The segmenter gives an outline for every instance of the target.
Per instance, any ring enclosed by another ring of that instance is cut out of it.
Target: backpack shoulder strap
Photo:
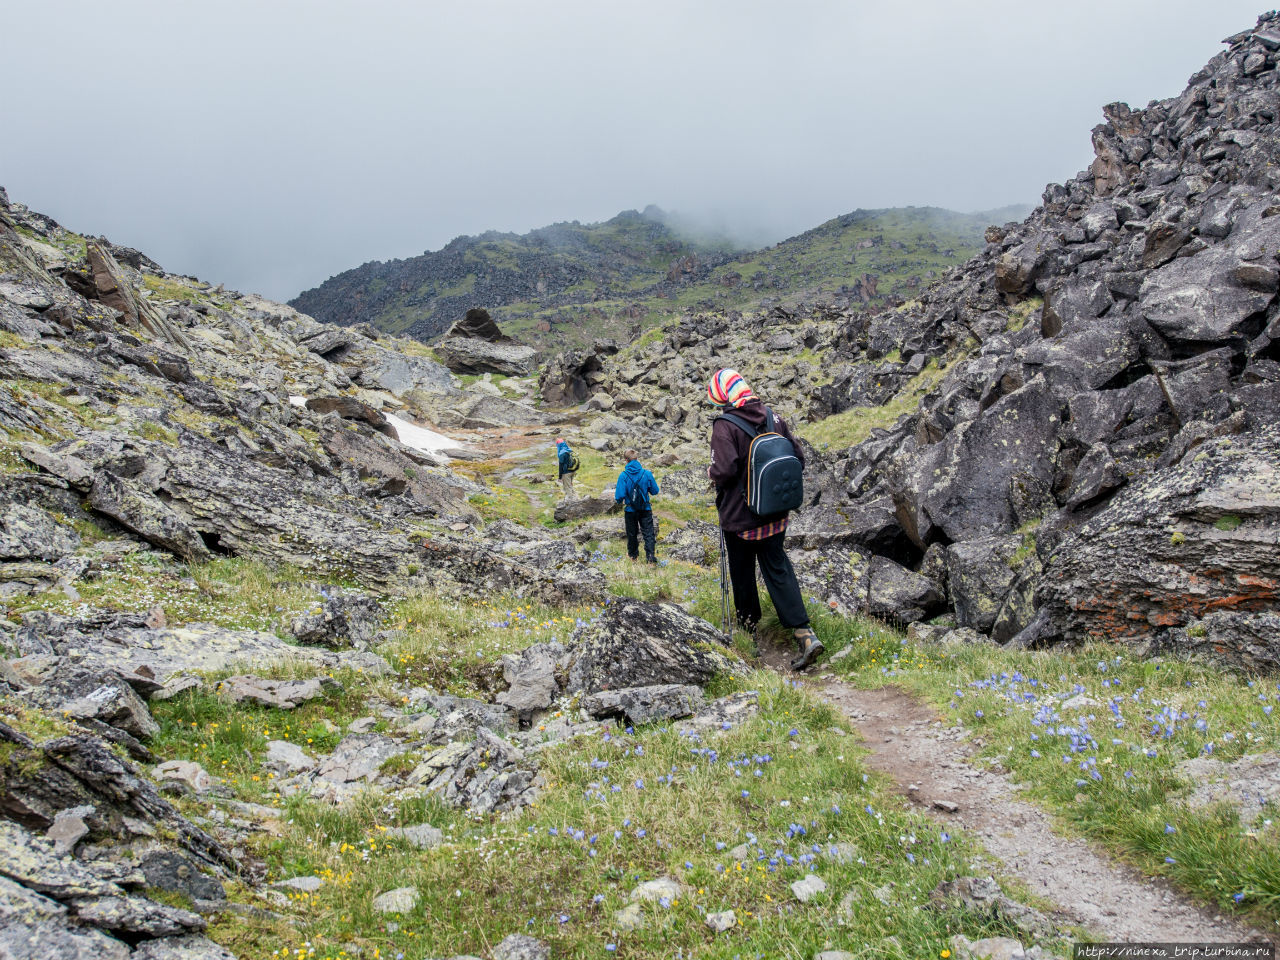
[[[771,433],[776,432],[775,427],[775,418],[771,409],[766,407],[766,422],[764,432]]]
[[[731,423],[747,434],[750,438],[754,439],[759,433],[752,426],[743,419],[733,414],[723,413],[716,419],[721,419]]]

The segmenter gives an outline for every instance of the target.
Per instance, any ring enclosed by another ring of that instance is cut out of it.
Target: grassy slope
[[[695,281],[657,289],[638,285],[625,296],[597,297],[577,305],[544,305],[532,300],[511,304],[492,311],[512,334],[532,342],[537,341],[536,325],[541,321],[552,322],[557,337],[584,342],[601,335],[625,338],[634,327],[649,328],[691,309],[721,311],[752,308],[767,300],[789,303],[848,293],[867,273],[878,278],[875,303],[893,296],[909,297],[913,292],[976,252],[983,242],[982,234],[992,217],[985,214],[966,215],[933,208],[900,208],[874,211],[859,211],[834,219],[810,231],[766,249],[736,257]]]
[[[668,270],[676,260],[692,255],[718,262],[734,251],[724,238],[685,239],[654,218],[629,214],[596,225],[560,224],[522,236],[498,233],[456,240],[443,250],[403,261],[369,264],[332,278],[325,286],[342,316],[323,314],[308,290],[294,304],[340,322],[363,318],[390,332],[431,336],[473,306],[487,307],[508,334],[531,343],[559,347],[603,336],[626,338],[634,328],[648,328],[688,309],[745,309],[767,300],[786,302],[849,292],[867,273],[878,278],[876,302],[892,296],[905,296],[978,250],[987,223],[1020,215],[1023,211],[1013,208],[977,214],[960,214],[934,208],[903,208],[852,212],[767,249],[741,254],[709,271],[705,266],[686,279],[668,281]]]
[[[928,893],[940,880],[972,871],[969,841],[903,808],[901,800],[862,763],[863,752],[835,714],[787,679],[759,670],[715,690],[759,689],[763,707],[758,719],[698,742],[661,726],[574,741],[542,754],[547,787],[536,807],[505,818],[471,817],[423,798],[387,801],[372,794],[339,810],[306,798],[281,798],[260,766],[268,739],[288,739],[313,752],[332,750],[349,724],[417,684],[473,696],[493,683],[498,656],[540,640],[565,639],[598,609],[538,607],[512,597],[462,599],[426,592],[404,599],[389,611],[387,624],[404,632],[383,651],[397,672],[388,679],[341,673],[342,691],[291,712],[227,704],[211,693],[190,693],[152,706],[163,730],[151,746],[163,758],[192,758],[225,779],[237,798],[280,808],[280,819],[250,842],[272,879],[314,874],[326,880],[317,894],[296,896],[278,919],[223,914],[211,933],[244,958],[365,956],[418,958],[479,953],[511,932],[526,932],[551,942],[558,957],[811,956],[820,949],[862,949],[876,956],[939,956],[954,932],[975,937],[1009,932],[971,915],[924,909]],[[1275,682],[1168,661],[1129,661],[1120,649],[1016,654],[994,648],[920,649],[874,623],[839,618],[814,607],[813,622],[831,651],[853,648],[835,667],[856,684],[902,683],[983,737],[983,756],[998,756],[1030,793],[1075,828],[1198,895],[1269,925],[1280,919],[1280,837],[1272,824],[1241,824],[1226,810],[1192,813],[1181,804],[1174,764],[1212,741],[1219,756],[1280,747],[1280,724],[1268,709],[1277,699]],[[194,619],[276,630],[318,601],[317,586],[292,573],[233,558],[187,569],[150,557],[109,561],[91,601],[136,610],[159,602],[175,624]],[[672,561],[656,568],[627,563],[616,540],[592,554],[616,594],[678,601],[714,621],[720,599],[713,569]],[[1071,751],[1065,726],[1036,715],[1048,692],[1074,694],[1077,688],[1105,704],[1114,698],[1122,717],[1097,707],[1084,748]],[[637,883],[672,876],[688,889],[670,904],[645,903],[646,928],[626,933],[612,919]],[[446,831],[446,845],[422,852],[385,836],[382,828],[426,821]],[[392,919],[369,910],[374,895],[405,884],[419,887],[423,899],[410,914]],[[827,881],[828,892],[802,905],[789,886],[810,871]],[[702,922],[706,912],[734,909],[740,926],[716,937]],[[47,732],[58,723],[5,703],[5,718]],[[593,483],[613,474],[613,465],[592,459],[583,466]],[[664,523],[670,530],[690,508],[667,508]],[[833,844],[848,844],[848,863],[826,855]],[[550,483],[517,482],[538,497]],[[735,859],[728,852],[743,842],[759,844]],[[307,668],[283,664],[277,673],[294,676]],[[208,804],[188,803],[188,813],[204,816]],[[8,615],[42,603],[9,603]],[[480,508],[504,515],[496,501]],[[852,892],[852,911],[839,905]]]

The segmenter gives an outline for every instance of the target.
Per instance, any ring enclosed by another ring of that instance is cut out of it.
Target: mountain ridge
[[[772,298],[819,293],[870,303],[906,293],[978,247],[993,214],[1014,216],[1030,207],[1009,207],[966,215],[928,206],[855,210],[762,249],[742,249],[725,236],[700,234],[672,226],[679,218],[651,205],[642,211],[628,210],[600,223],[561,222],[520,234],[493,231],[455,238],[437,251],[403,259],[371,261],[343,272],[292,299],[290,305],[323,321],[347,325],[366,321],[381,330],[430,341],[471,307],[484,307],[511,333],[535,343],[589,342],[598,335],[626,336],[692,307],[745,309]],[[878,219],[893,222],[876,237]]]

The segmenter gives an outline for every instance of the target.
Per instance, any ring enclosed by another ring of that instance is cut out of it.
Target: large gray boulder
[[[594,693],[603,690],[666,684],[688,684],[703,686],[716,675],[734,670],[735,666],[725,650],[723,637],[712,625],[671,604],[622,599],[609,604],[596,620],[578,628],[572,636],[567,688],[571,692]]]
[[[650,686],[605,690],[585,696],[582,702],[583,709],[595,719],[619,718],[630,724],[638,725],[655,721],[677,719],[692,716],[704,703],[704,696],[700,687],[687,684],[662,684]]]
[[[72,529],[59,525],[48,513],[38,507],[12,501],[0,495],[0,560],[20,561],[25,560],[55,561],[74,551],[79,543],[79,537]]]
[[[361,591],[325,587],[323,601],[318,609],[304,614],[295,619],[291,629],[299,643],[336,649],[347,647],[366,649],[380,627],[383,617],[383,605],[377,598]]]
[[[117,884],[99,878],[76,860],[58,855],[49,841],[33,834],[12,821],[0,820],[0,877],[65,906],[79,923],[129,937],[147,939],[170,936],[203,930],[206,925],[202,917],[189,911],[163,905],[142,897],[130,895]]]
[[[433,394],[446,394],[455,391],[452,376],[446,367],[431,359],[409,355],[375,346],[370,346],[361,351],[352,359],[359,364],[360,383],[366,386],[375,386],[397,395],[413,390],[419,390]]]
[[[459,374],[476,374],[491,373],[514,376],[522,376],[532,372],[535,364],[536,351],[530,347],[510,342],[491,342],[481,339],[453,337],[442,340],[435,347],[438,356],[452,372]]]
[[[557,642],[534,645],[516,654],[505,654],[501,659],[504,678],[509,685],[508,690],[498,693],[496,701],[516,713],[522,721],[527,722],[535,712],[548,709],[559,692],[558,674],[564,669],[565,648]]]
[[[26,698],[54,712],[75,720],[98,720],[138,738],[148,738],[159,732],[159,727],[143,701],[119,672],[108,667],[95,669],[78,663],[64,663],[36,686],[25,692]]]
[[[1150,475],[1122,490],[1102,511],[1069,536],[1047,557],[1044,578],[1036,594],[1037,604],[1059,634],[1069,640],[1154,641],[1212,613],[1252,614],[1277,609],[1280,599],[1280,425],[1272,423],[1249,435],[1209,438],[1180,463]],[[1251,649],[1253,641],[1210,648],[1211,655],[1238,666],[1257,667],[1272,659],[1279,640],[1272,638],[1261,651]],[[1223,630],[1223,641],[1240,633]]]
[[[1261,199],[1235,215],[1235,227],[1225,240],[1190,257],[1178,258],[1153,272],[1142,285],[1139,304],[1145,318],[1160,332],[1173,340],[1218,343],[1241,334],[1244,321],[1264,311],[1277,295],[1276,251],[1280,248],[1280,220],[1266,214],[1274,201]]]

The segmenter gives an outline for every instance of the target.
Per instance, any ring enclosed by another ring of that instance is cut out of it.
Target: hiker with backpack
[[[628,556],[633,560],[639,560],[639,538],[643,535],[647,563],[657,563],[656,552],[656,534],[649,496],[660,493],[659,487],[652,473],[641,465],[636,449],[627,449],[624,453],[626,465],[619,475],[615,489],[615,505],[623,504]]]
[[[825,650],[811,628],[799,585],[784,546],[789,511],[801,505],[804,456],[785,422],[756,397],[737,370],[719,369],[708,383],[708,398],[721,409],[712,426],[709,476],[716,490],[716,503],[738,622],[744,629],[755,630],[762,615],[756,580],[757,564],[782,626],[792,630],[800,654],[790,662],[793,670],[805,669]]]
[[[556,439],[559,475],[566,502],[577,499],[574,490],[574,477],[581,465],[578,458],[562,436]]]

